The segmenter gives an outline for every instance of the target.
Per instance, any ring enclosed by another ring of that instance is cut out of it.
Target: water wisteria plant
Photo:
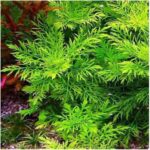
[[[4,72],[20,74],[22,80],[29,82],[23,89],[29,95],[29,102],[30,108],[19,112],[24,116],[30,115],[35,113],[39,114],[38,120],[35,125],[37,129],[45,128],[51,125],[56,132],[64,141],[62,145],[50,139],[44,137],[40,137],[42,142],[52,148],[49,143],[53,143],[55,148],[63,147],[82,148],[116,148],[120,147],[129,148],[132,141],[140,142],[141,147],[148,143],[148,73],[149,69],[148,64],[148,1],[115,1],[111,2],[99,1],[78,2],[72,1],[49,2],[49,6],[61,8],[48,13],[46,18],[41,13],[38,17],[38,22],[35,29],[32,32],[34,39],[21,41],[19,46],[12,44],[7,45],[13,50],[13,55],[20,64],[19,66],[12,65],[3,69]]]

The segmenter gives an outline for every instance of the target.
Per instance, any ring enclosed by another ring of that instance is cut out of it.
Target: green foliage
[[[33,93],[34,96],[30,100],[32,107],[31,114],[34,107],[35,109],[35,104],[37,107],[39,103],[45,96],[45,94],[51,90],[52,92],[51,98],[56,98],[62,100],[67,100],[71,99],[73,100],[79,97],[85,97],[84,94],[89,93],[86,97],[89,98],[91,97],[92,91],[88,85],[83,85],[86,84],[86,78],[93,78],[92,74],[96,75],[97,71],[102,68],[93,61],[95,60],[87,60],[91,52],[91,48],[93,49],[100,40],[101,36],[101,30],[94,29],[84,34],[84,31],[82,30],[79,31],[79,35],[72,41],[71,39],[68,45],[64,46],[64,37],[63,33],[59,30],[49,28],[48,33],[46,29],[42,32],[36,32],[37,38],[34,42],[28,41],[25,43],[20,42],[20,47],[12,45],[9,45],[9,48],[15,49],[13,53],[18,60],[23,64],[20,66],[7,67],[2,71],[9,71],[9,70],[13,71],[18,70],[21,74],[21,79],[27,79],[28,82],[32,83],[32,85],[24,88],[25,92]],[[93,88],[98,87],[97,83],[93,80]],[[75,75],[76,80],[69,84],[74,77]],[[87,61],[88,63],[83,64],[82,61]],[[61,92],[61,98],[58,97]],[[84,83],[82,85],[79,80]],[[80,84],[78,88],[77,84]],[[68,89],[65,88],[67,85]],[[58,90],[59,93],[57,93],[57,88]],[[62,96],[63,92],[65,94]],[[66,90],[68,90],[67,94]],[[81,93],[84,91],[85,93]],[[95,96],[98,97],[98,95]]]
[[[118,29],[119,28],[128,32],[128,29],[131,28],[135,30],[136,31],[140,29],[141,29],[142,32],[148,31],[148,14],[147,16],[148,10],[148,3],[146,1],[140,2],[140,7],[138,2],[126,1],[128,2],[120,2],[120,4],[118,5],[113,4],[112,10],[116,12],[117,12],[117,16],[121,16],[114,21],[110,23],[110,26],[116,29]]]
[[[92,23],[97,22],[100,18],[104,16],[104,15],[101,10],[97,8],[95,3],[92,3],[91,1],[84,3],[86,2],[76,1],[75,2],[69,1],[63,2],[59,1],[61,2],[53,2],[49,4],[56,7],[56,6],[60,8],[60,10],[56,10],[56,17],[58,17],[57,21],[53,24],[58,28],[68,28],[73,29],[80,25],[84,24],[88,24],[92,25]]]
[[[17,60],[22,64],[18,66],[11,66],[3,69],[4,72],[10,72],[20,73],[22,80],[26,80],[29,84],[22,89],[30,95],[29,100],[30,109],[20,111],[23,116],[39,113],[38,121],[35,123],[37,129],[45,128],[51,123],[58,134],[64,141],[62,144],[50,138],[40,137],[41,141],[46,144],[48,148],[117,148],[121,146],[128,148],[134,139],[148,141],[148,69],[149,71],[148,60],[148,5],[146,1],[139,1],[135,2],[131,1],[93,2],[68,2],[70,1],[62,2],[51,2],[50,5],[60,7],[55,13],[49,13],[47,18],[43,17],[39,17],[39,21],[36,25],[36,29],[33,31],[34,39],[21,42],[19,46],[9,44],[9,48],[13,49],[13,54]],[[53,22],[49,20],[52,16],[55,18]]]
[[[19,139],[22,138],[22,137],[27,129],[28,129],[28,125],[29,126],[26,120],[25,120],[19,115],[12,115],[14,116],[9,116],[4,119],[2,119],[1,134],[1,142],[3,145],[8,144],[9,144],[13,143],[18,142]]]
[[[60,117],[59,115],[59,120],[54,123],[54,125],[58,133],[60,133],[61,137],[63,137],[63,139],[75,144],[75,146],[79,147],[100,148],[112,148],[116,145],[118,144],[119,140],[118,136],[122,135],[128,128],[129,127],[121,126],[114,127],[112,123],[105,124],[106,120],[112,116],[115,111],[115,107],[109,108],[109,110],[105,109],[109,106],[108,101],[107,101],[102,105],[101,106],[99,111],[90,110],[92,109],[91,105],[87,104],[86,100],[82,103],[81,107],[75,106],[73,109],[70,105],[66,104],[65,104],[64,108],[64,112]]]
[[[108,149],[109,148],[113,148],[117,146],[119,142],[120,144],[122,136],[123,135],[127,132],[125,131],[128,130],[128,127],[119,125],[115,127],[110,123],[105,125],[101,128],[98,139],[99,147],[102,148]]]
[[[21,131],[20,131],[15,128],[10,126],[11,127],[3,128],[1,130],[1,140],[2,138],[1,143],[4,144],[9,144],[17,141],[22,135]]]
[[[87,102],[85,100],[80,109],[78,106],[77,106],[73,108],[69,107],[71,106],[67,104],[65,104],[64,109],[64,113],[62,116],[58,116],[60,117],[60,121],[55,122],[54,125],[55,126],[56,126],[57,131],[61,133],[63,138],[66,140],[67,139],[74,141],[76,139],[78,139],[80,142],[82,139],[82,137],[87,137],[85,136],[91,135],[91,136],[97,133],[98,129],[98,128],[95,122],[97,121],[100,116],[99,117],[99,113],[95,113],[95,114],[91,111],[89,106],[85,106]]]
[[[40,144],[41,143],[42,143],[44,148],[49,149],[62,149],[71,148],[70,145],[69,147],[67,142],[65,143],[60,144],[59,142],[53,139],[47,138],[49,137],[43,138],[45,137],[39,137]]]
[[[120,143],[124,140],[120,140],[125,137],[121,136],[125,134],[123,133],[127,133],[126,131],[130,128],[126,126],[121,126],[121,125],[114,127],[112,123],[108,123],[110,124],[106,124],[101,128],[101,132],[97,132],[99,133],[92,135],[94,136],[88,135],[91,137],[87,137],[84,135],[82,135],[82,138],[80,137],[73,138],[70,142],[70,140],[65,142],[59,143],[58,141],[45,137],[40,137],[39,139],[41,144],[42,143],[44,146],[44,148],[51,149],[51,148],[58,149],[68,149],[81,148],[85,149],[87,147],[94,149],[98,148],[105,149],[110,149],[118,145],[118,143]]]
[[[38,133],[37,133],[34,131],[31,133],[26,134],[23,138],[24,139],[24,143],[27,145],[31,145],[35,148],[39,147],[39,143],[40,145],[39,141],[39,137],[42,136],[42,132]]]

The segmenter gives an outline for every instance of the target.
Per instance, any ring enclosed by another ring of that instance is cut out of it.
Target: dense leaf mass
[[[19,46],[8,44],[9,48],[13,49],[13,56],[20,62],[20,66],[12,66],[2,69],[6,72],[13,72],[21,74],[21,79],[26,80],[29,84],[22,89],[30,95],[29,103],[30,108],[19,112],[24,116],[39,112],[39,119],[36,124],[37,128],[46,128],[50,123],[64,141],[62,145],[50,139],[42,137],[39,139],[50,148],[104,148],[112,148],[123,147],[130,148],[130,142],[134,139],[141,142],[141,147],[148,142],[148,74],[149,69],[148,62],[148,5],[147,1],[120,1],[106,2],[102,1],[98,2],[86,2],[64,1],[62,2],[50,2],[49,5],[53,7],[59,7],[60,9],[49,12],[47,17],[43,17],[41,13],[38,18],[39,20],[36,25],[36,29],[32,32],[35,38],[32,40],[27,40],[20,42]],[[56,100],[57,106],[53,103]]]

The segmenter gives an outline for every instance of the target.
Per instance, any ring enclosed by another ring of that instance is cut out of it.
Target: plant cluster
[[[33,121],[30,121],[26,118],[21,117],[19,114],[15,114],[15,115],[8,116],[2,119],[1,136],[1,144],[2,148],[8,148],[9,146],[13,146],[14,148],[21,149],[25,149],[30,148],[28,149],[35,148],[35,149],[38,148],[40,146],[42,146],[40,142],[41,135],[42,136],[47,134],[42,130],[35,130],[34,127]]]
[[[38,121],[36,123],[37,129],[46,128],[50,123],[64,141],[62,144],[44,137],[38,138],[51,148],[67,147],[76,148],[113,148],[124,147],[129,148],[132,140],[139,141],[142,147],[148,142],[148,49],[148,1],[131,1],[95,2],[91,1],[87,2],[64,1],[62,2],[58,1],[56,2],[51,2],[49,6],[62,8],[48,13],[47,17],[39,16],[35,31],[33,31],[34,39],[19,42],[19,46],[12,44],[8,44],[9,48],[13,50],[14,57],[20,62],[20,66],[12,65],[2,70],[5,72],[20,74],[22,80],[26,80],[29,84],[22,89],[30,95],[29,100],[30,108],[19,112],[24,116],[30,115],[34,113],[39,113]]]

